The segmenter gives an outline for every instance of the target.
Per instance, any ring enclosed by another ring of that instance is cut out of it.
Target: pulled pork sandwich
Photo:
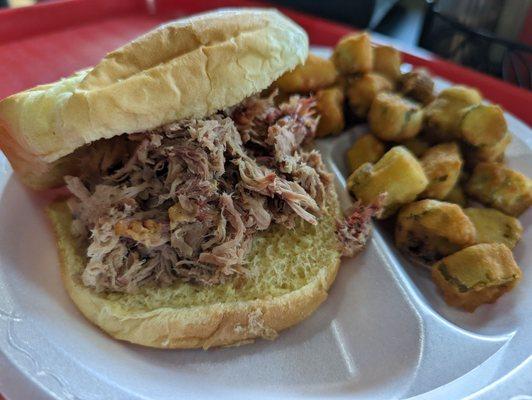
[[[186,348],[241,344],[258,337],[274,338],[278,332],[308,317],[325,298],[336,274],[342,253],[354,255],[364,246],[374,208],[358,206],[346,220],[341,220],[332,178],[317,151],[309,148],[318,124],[314,98],[295,95],[279,103],[275,91],[264,91],[280,76],[305,61],[308,51],[308,37],[300,27],[273,10],[223,10],[169,23],[108,54],[99,64],[65,79],[11,96],[0,103],[0,143],[21,181],[38,190],[67,184],[71,197],[48,206],[48,212],[58,238],[62,275],[67,291],[82,313],[91,321],[116,338],[148,346],[167,348]]]

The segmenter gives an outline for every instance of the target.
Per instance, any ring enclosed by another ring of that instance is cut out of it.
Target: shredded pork
[[[217,284],[236,274],[246,274],[245,260],[255,233],[269,228],[273,222],[293,228],[297,217],[316,225],[328,192],[332,186],[332,176],[327,172],[318,151],[304,151],[304,146],[314,135],[318,119],[314,112],[315,101],[311,98],[293,96],[286,103],[275,105],[274,94],[269,97],[250,97],[237,106],[203,119],[191,119],[169,124],[151,131],[125,135],[123,140],[98,157],[97,168],[89,168],[79,177],[65,177],[67,185],[74,197],[68,202],[73,214],[73,233],[87,242],[88,263],[82,274],[82,282],[98,291],[134,292],[144,285],[166,286],[179,279],[207,285]],[[353,227],[339,230],[347,242]],[[124,149],[129,149],[128,156],[124,158]],[[96,164],[93,158],[86,166]]]
[[[325,197],[324,193],[330,189],[331,178],[326,172],[318,152],[305,152],[301,146],[313,137],[317,122],[312,98],[293,97],[286,103],[276,106],[272,97],[252,97],[235,107],[205,119],[192,119],[170,124],[151,131],[128,135],[123,148],[133,149],[127,159],[115,146],[98,159],[98,168],[78,177],[66,177],[66,184],[74,196],[69,203],[73,214],[73,233],[87,241],[88,264],[82,274],[83,283],[99,291],[135,292],[140,286],[150,283],[160,286],[169,285],[177,279],[205,284],[216,284],[235,274],[245,274],[245,261],[254,233],[268,229],[273,222],[293,227],[297,217],[316,225]]]
[[[378,216],[382,213],[384,200],[387,193],[382,193],[377,199],[375,203],[366,205],[358,201],[348,210],[347,215],[343,220],[337,222],[337,226],[336,233],[339,240],[342,256],[347,257],[353,257],[362,251],[366,244],[371,232],[371,219]]]

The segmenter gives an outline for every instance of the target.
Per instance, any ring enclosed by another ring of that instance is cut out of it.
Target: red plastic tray
[[[95,63],[107,52],[123,44],[142,33],[165,21],[181,16],[220,7],[235,6],[268,6],[268,3],[242,0],[204,0],[200,1],[158,0],[63,0],[30,7],[0,11],[0,98],[35,85],[52,81]],[[532,126],[532,114],[530,110],[532,102],[532,93],[488,76],[434,57],[423,57],[403,52],[405,61],[414,65],[427,67],[435,74],[454,82],[475,86],[490,100],[499,104]],[[333,46],[340,37],[354,29],[349,27],[286,9],[281,9],[307,30],[312,44]]]

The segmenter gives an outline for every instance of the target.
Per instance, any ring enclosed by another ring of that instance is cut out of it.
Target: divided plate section
[[[328,299],[313,316],[299,325],[282,333],[275,342],[259,341],[253,345],[209,351],[163,351],[144,348],[115,341],[101,332],[84,319],[69,300],[61,283],[54,239],[42,210],[44,201],[23,187],[12,175],[6,166],[2,179],[4,185],[0,198],[0,254],[2,294],[0,298],[1,348],[10,363],[30,379],[58,396],[85,399],[101,398],[102,393],[111,390],[120,398],[138,398],[157,394],[157,398],[174,398],[178,394],[215,395],[223,393],[245,397],[253,396],[320,394],[374,396],[385,399],[398,396],[408,390],[420,361],[423,337],[421,320],[398,284],[379,249],[372,243],[358,258],[344,262]]]
[[[505,352],[507,361],[514,356],[513,362],[507,362],[507,367],[497,372],[503,375],[520,364],[531,354],[532,346],[525,343],[531,332],[531,326],[527,313],[532,304],[532,297],[527,289],[532,285],[532,277],[527,273],[526,268],[532,258],[531,249],[526,248],[525,244],[530,243],[532,238],[529,228],[525,233],[515,252],[516,261],[524,268],[523,281],[510,293],[502,297],[496,304],[483,306],[472,314],[447,306],[431,280],[429,271],[414,265],[395,248],[394,244],[393,221],[380,221],[376,223],[372,243],[386,259],[386,263],[408,299],[421,317],[423,322],[423,345],[421,361],[410,389],[405,395],[412,396],[427,392],[453,381],[476,368],[500,350]],[[358,136],[368,132],[367,125],[359,125],[339,136],[328,138],[320,142],[320,148],[326,159],[332,163],[331,168],[337,175],[340,184],[345,185],[345,180],[349,174],[345,155],[347,150]],[[531,175],[530,154],[530,143],[525,142],[528,128],[508,114],[509,125],[513,132],[518,132],[508,152],[508,164],[512,167]],[[478,378],[468,384],[468,391],[473,392],[490,383],[490,375],[481,375],[483,379]],[[524,227],[530,226],[530,210],[521,219]],[[347,193],[343,199],[345,205],[349,204]],[[520,353],[518,349],[526,351]]]
[[[69,300],[61,284],[54,239],[42,211],[43,200],[20,185],[2,156],[0,163],[0,321],[0,365],[10,365],[10,371],[18,370],[21,374],[7,382],[1,382],[8,396],[30,387],[41,388],[40,394],[26,398],[116,399],[171,398],[190,396],[244,398],[259,398],[306,395],[385,399],[414,396],[466,378],[479,365],[491,365],[489,373],[480,373],[467,387],[469,391],[477,390],[493,381],[496,376],[507,373],[530,354],[530,323],[524,312],[530,309],[530,271],[525,270],[531,259],[523,244],[516,251],[516,258],[525,269],[524,280],[517,289],[504,297],[494,306],[483,307],[473,315],[446,306],[438,295],[427,274],[414,268],[393,249],[391,237],[378,227],[365,252],[355,259],[344,261],[329,298],[308,320],[285,332],[275,342],[259,341],[254,345],[209,351],[163,351],[143,348],[114,341],[84,320]],[[340,185],[346,175],[344,152],[364,127],[360,126],[355,131],[320,142],[325,160],[336,174]],[[518,137],[527,138],[528,144],[516,139],[510,150],[510,165],[530,174],[530,129],[509,116],[510,127]],[[522,222],[524,226],[530,225],[530,211]],[[529,229],[522,242],[531,242]]]

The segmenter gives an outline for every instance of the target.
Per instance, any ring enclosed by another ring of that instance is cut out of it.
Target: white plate
[[[129,399],[226,398],[332,397],[375,399],[410,398],[453,399],[472,395],[476,398],[527,398],[532,392],[532,319],[532,249],[531,210],[520,218],[526,230],[514,256],[524,271],[522,283],[495,304],[481,307],[472,315],[446,306],[425,272],[413,267],[395,251],[386,232],[377,228],[365,252],[353,260],[344,261],[328,300],[308,320],[285,332],[275,341],[218,350],[163,351],[144,348],[112,340],[84,319],[69,300],[61,283],[54,239],[41,207],[47,200],[26,189],[15,179],[5,158],[0,159],[0,389],[9,399]],[[532,132],[524,123],[506,115],[514,139],[508,150],[509,165],[532,176]],[[346,175],[344,152],[364,127],[359,126],[338,137],[321,141],[319,145],[327,162],[342,184]],[[440,89],[448,84],[438,79]]]

